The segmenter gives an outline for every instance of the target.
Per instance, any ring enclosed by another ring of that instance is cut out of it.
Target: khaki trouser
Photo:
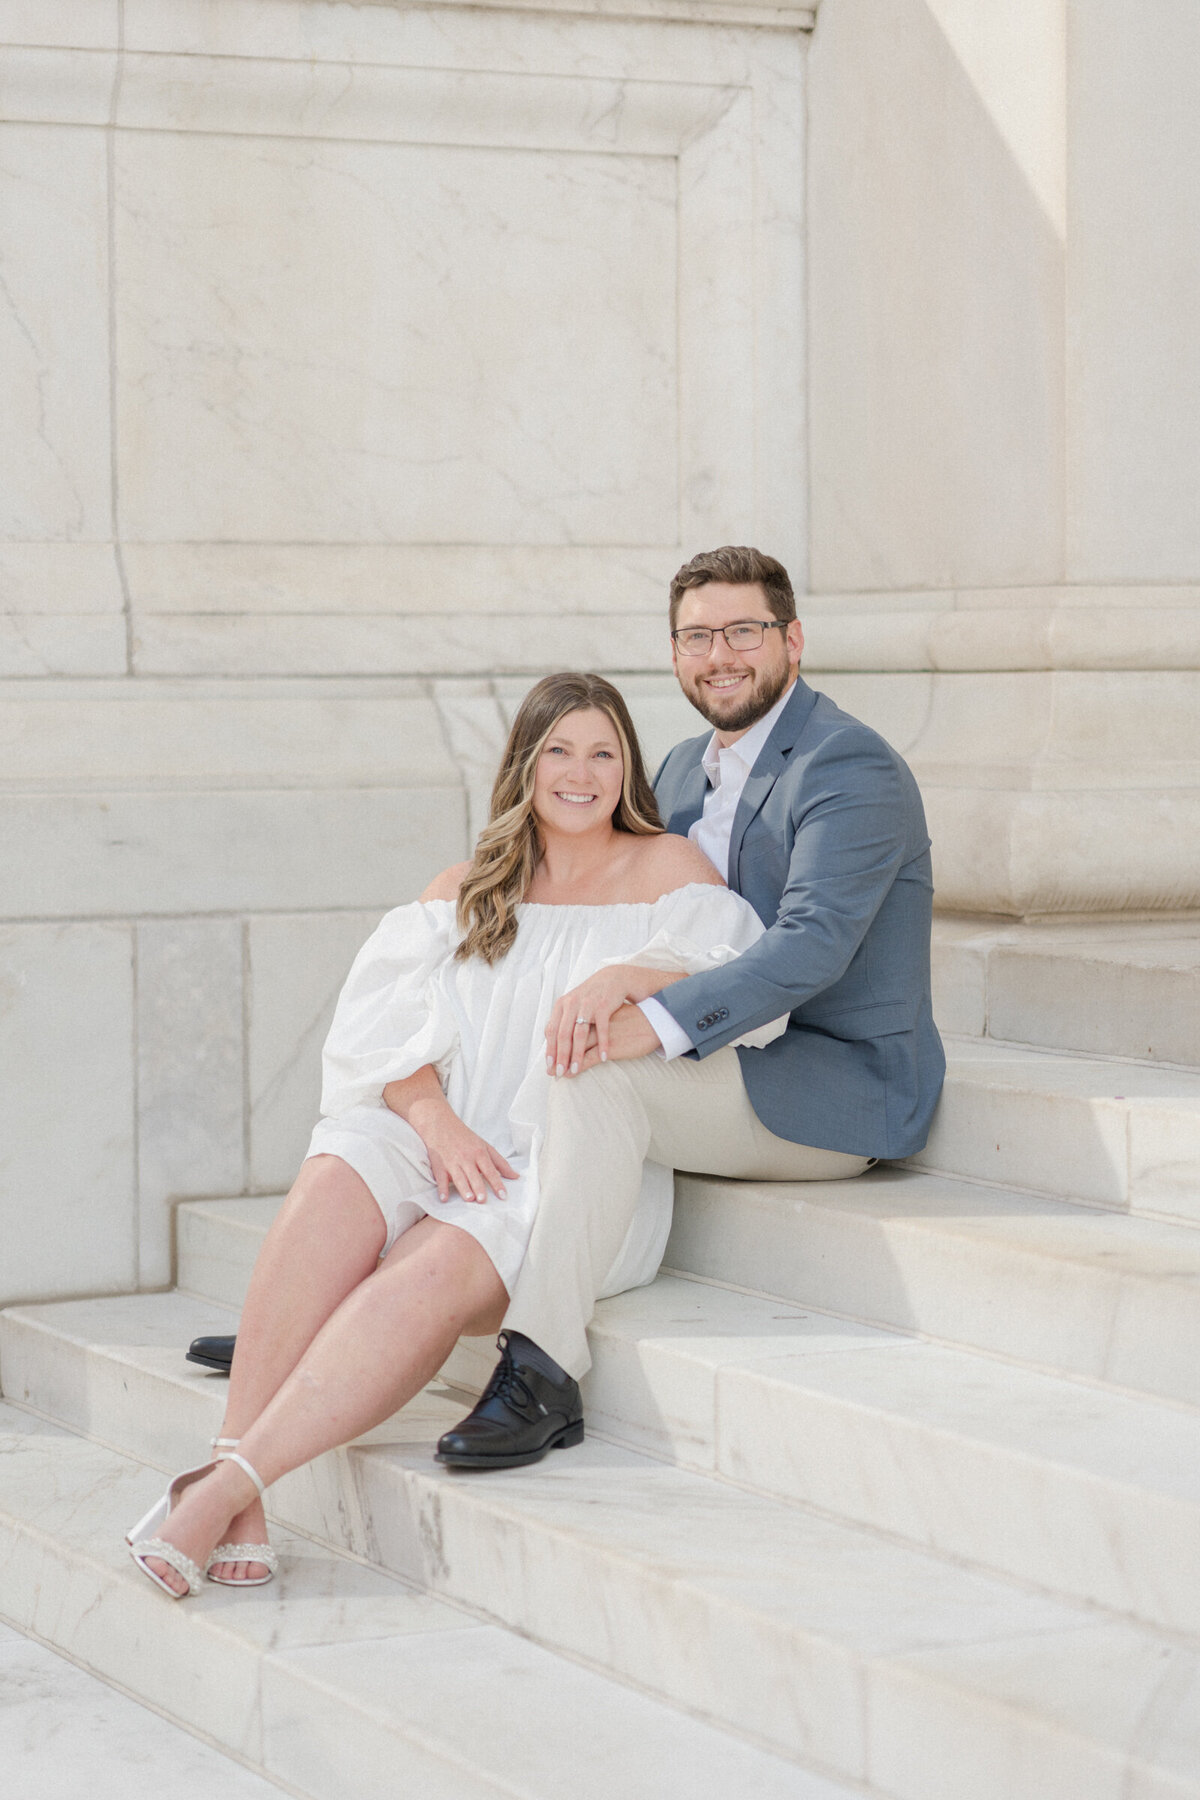
[[[870,1164],[866,1157],[798,1145],[774,1135],[759,1120],[745,1092],[736,1051],[728,1047],[704,1059],[649,1057],[599,1066],[578,1077],[551,1080],[545,1140],[539,1161],[539,1208],[531,1239],[504,1323],[538,1344],[577,1379],[591,1366],[586,1334],[596,1297],[622,1245],[640,1191],[642,1163],[647,1159],[698,1173],[765,1180],[832,1180],[860,1175]]]

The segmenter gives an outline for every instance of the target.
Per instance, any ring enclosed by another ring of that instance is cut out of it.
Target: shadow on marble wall
[[[1062,221],[1046,209],[1057,181],[1053,167],[1036,187],[928,0],[823,0],[810,57],[809,248],[812,586],[820,591],[963,587],[1056,581],[1063,579],[1064,253]],[[983,72],[1006,78],[1029,109],[1030,158],[1042,165],[1062,157],[1061,92],[1042,93],[1030,40],[1029,5],[1005,9]]]

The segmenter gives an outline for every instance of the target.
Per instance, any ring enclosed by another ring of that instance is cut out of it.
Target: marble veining
[[[234,1800],[268,1800],[279,1793],[277,1786],[41,1645],[0,1624],[0,1757],[10,1795],[37,1795],[39,1800],[77,1800],[84,1792],[98,1800],[129,1800],[130,1794],[170,1796],[170,1800],[211,1800],[215,1792]]]
[[[0,536],[17,539],[94,540],[109,536],[111,524],[105,149],[101,132],[0,122],[0,200],[7,224],[0,256],[0,400],[7,425],[0,446]],[[5,96],[0,78],[0,115]]]
[[[674,404],[675,186],[671,160],[397,145],[275,142],[136,133],[118,143],[122,512],[133,537],[476,542],[672,542],[675,536],[671,417]],[[212,250],[230,232],[242,247],[236,263]]]

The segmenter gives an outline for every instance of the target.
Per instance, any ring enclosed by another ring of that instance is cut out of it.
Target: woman
[[[592,675],[562,674],[539,681],[517,711],[474,860],[443,872],[416,903],[392,911],[355,959],[325,1049],[322,1113],[300,1173],[259,1254],[243,1310],[218,1459],[179,1476],[127,1539],[137,1565],[176,1599],[199,1589],[203,1575],[227,1585],[261,1585],[275,1572],[261,1503],[267,1483],[392,1416],[438,1372],[460,1335],[494,1335],[501,1323],[536,1214],[538,1153],[548,1079],[546,1032],[583,978],[610,967],[613,1005],[663,986],[637,963],[686,975],[733,957],[762,934],[759,921],[690,842],[663,831],[625,703],[611,683]],[[654,1279],[670,1223],[670,1172],[654,1172],[605,1290],[610,1293]]]

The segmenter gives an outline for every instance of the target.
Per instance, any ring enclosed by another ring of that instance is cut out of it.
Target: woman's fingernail
[[[607,1062],[607,1053],[602,1051],[600,1054],[600,1062]]]
[[[563,1075],[564,1071],[563,1065],[558,1064],[555,1071],[556,1075],[561,1077]]]
[[[571,1064],[571,1075],[578,1073],[579,1067],[578,1061]]]

